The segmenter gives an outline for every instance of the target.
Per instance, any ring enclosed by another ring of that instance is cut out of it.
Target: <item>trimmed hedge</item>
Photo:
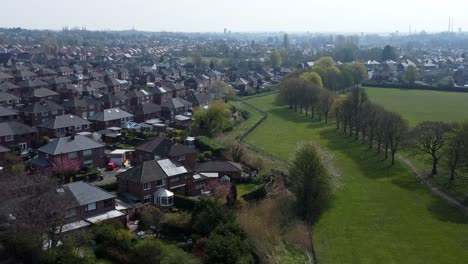
[[[192,211],[197,204],[199,202],[196,199],[187,197],[181,195],[175,194],[174,197],[174,206],[179,209],[188,211]]]
[[[387,88],[407,89],[410,90],[427,90],[436,91],[457,92],[468,92],[468,89],[463,87],[438,87],[426,85],[416,84],[411,85],[409,84],[402,83],[398,83],[378,82],[367,81],[362,83],[362,86],[366,87]]]
[[[203,136],[196,137],[195,144],[200,150],[204,151],[210,151],[214,153],[218,154],[226,150],[227,150],[227,146],[221,143],[207,137]]]

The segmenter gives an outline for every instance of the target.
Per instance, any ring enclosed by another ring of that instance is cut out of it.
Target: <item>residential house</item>
[[[231,161],[207,161],[205,162],[200,162],[196,164],[195,171],[198,173],[218,173],[219,177],[228,176],[232,180],[239,180],[242,176],[242,165]]]
[[[202,107],[206,106],[212,101],[211,96],[210,94],[206,92],[201,92],[203,93],[192,93],[186,97],[187,101],[191,103],[194,108],[197,107]]]
[[[135,162],[140,162],[157,159],[166,159],[168,158],[174,160],[190,169],[195,169],[198,152],[194,149],[179,143],[174,143],[167,139],[157,137],[149,140],[135,147]]]
[[[41,124],[45,121],[57,116],[65,114],[65,111],[63,107],[49,100],[41,100],[43,101],[33,103],[25,106],[20,110],[23,119],[26,124],[33,126],[37,126]]]
[[[3,122],[5,122],[17,120],[19,119],[18,117],[18,113],[13,110],[6,108],[2,106],[0,106],[0,123]]]
[[[95,114],[95,112],[100,111],[101,111],[101,103],[98,101],[90,97],[85,96],[87,97],[75,97],[71,99],[66,99],[62,104],[68,114],[73,114],[80,117],[84,119],[87,119]]]
[[[42,136],[47,136],[51,138],[56,137],[63,137],[70,133],[81,132],[89,132],[91,123],[90,122],[75,115],[71,114],[67,114],[65,115],[57,116],[44,122],[43,124],[39,125],[39,130]]]
[[[185,113],[192,107],[191,103],[183,99],[179,98],[171,98],[171,99],[161,104],[161,106],[162,116],[166,119],[172,121],[170,122],[174,121],[176,115],[180,115]]]
[[[0,106],[7,108],[7,109],[14,110],[18,109],[18,107],[23,106],[19,103],[21,102],[20,98],[10,93],[6,92],[0,92]]]
[[[25,150],[32,147],[36,145],[38,141],[37,129],[31,127],[27,125],[17,121],[10,121],[6,122],[0,123],[0,145],[2,145],[12,149],[16,149]]]
[[[66,159],[79,159],[83,165],[97,167],[105,167],[106,163],[106,159],[104,151],[105,146],[85,136],[77,135],[72,135],[72,136],[57,138],[50,143],[39,148],[38,150],[38,157],[47,159],[51,163],[59,163]]]
[[[87,119],[92,122],[94,130],[101,130],[105,129],[109,127],[121,127],[122,122],[126,122],[133,121],[133,115],[119,108],[109,108],[102,111],[97,112],[92,116]]]
[[[87,227],[98,222],[114,219],[121,220],[125,225],[125,219],[126,215],[122,212],[116,210],[116,196],[100,188],[84,182],[80,181],[71,183],[61,186],[56,189],[57,199],[62,199],[66,201],[68,206],[67,205],[65,216],[65,224],[62,228],[62,232],[70,232],[82,228]]]
[[[172,97],[172,92],[169,88],[159,87],[154,87],[150,89],[150,91],[153,95],[153,101],[155,104],[159,104],[159,105],[171,99]]]
[[[138,106],[134,112],[135,116],[135,121],[140,123],[150,119],[157,118],[161,117],[161,106],[156,104],[150,103],[144,103],[146,104],[142,104],[138,105]]]
[[[146,161],[138,165],[116,175],[119,195],[134,203],[140,202],[144,204],[152,204],[162,206],[169,206],[173,205],[173,196],[165,190],[182,195],[190,195],[192,183],[192,173],[186,168],[169,159],[155,160]],[[161,198],[167,198],[172,200],[166,200]]]

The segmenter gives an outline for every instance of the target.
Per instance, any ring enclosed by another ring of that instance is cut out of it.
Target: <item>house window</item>
[[[86,160],[82,163],[86,166],[92,166],[93,162],[92,160]]]
[[[197,190],[203,189],[204,187],[204,182],[200,182],[196,183],[196,186],[195,186]]]
[[[77,212],[76,208],[72,208],[67,210],[66,210],[65,214],[65,218],[69,218],[73,217],[77,215]]]
[[[42,112],[42,115],[43,117],[48,116],[48,112]]]
[[[68,158],[73,159],[73,158],[77,158],[77,152],[71,152],[69,153],[68,154]]]
[[[162,180],[158,180],[157,179],[156,184],[157,187],[162,186],[166,184],[166,180],[164,179],[160,179]]]
[[[8,100],[7,103],[9,104],[13,104],[13,100]]]
[[[4,141],[8,142],[9,141],[13,141],[14,139],[13,135],[9,135],[4,137]]]
[[[188,180],[190,177],[190,175],[185,175],[184,178],[186,180]]]
[[[83,156],[88,156],[92,155],[92,150],[91,149],[89,150],[84,150],[83,152]]]
[[[111,199],[107,199],[109,200],[104,200],[104,207],[111,207],[113,204],[113,200]]]
[[[89,212],[95,210],[96,210],[96,204],[95,202],[93,203],[87,204],[85,207],[85,212]]]
[[[174,183],[179,181],[179,176],[174,176],[176,177],[171,177],[170,179],[170,183]]]
[[[149,204],[151,201],[151,195],[147,195],[145,196],[144,197],[144,201],[143,199],[144,204]]]
[[[151,187],[150,183],[144,183],[143,187],[145,191],[146,190],[149,190]]]
[[[78,131],[80,131],[82,127],[80,126],[75,126],[75,130]]]

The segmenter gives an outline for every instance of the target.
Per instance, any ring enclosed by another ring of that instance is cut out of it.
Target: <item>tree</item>
[[[192,224],[194,231],[203,236],[207,236],[218,226],[223,224],[230,223],[235,221],[235,217],[232,211],[226,207],[218,201],[213,199],[202,199],[197,204],[192,212]]]
[[[419,78],[419,74],[417,69],[416,66],[412,65],[409,65],[406,70],[404,76],[404,80],[410,84],[411,85],[413,85],[418,78]]]
[[[231,113],[230,105],[220,100],[216,100],[210,104],[208,110],[200,107],[195,108],[193,116],[194,120],[193,122],[195,126],[201,129],[205,129],[212,134],[215,134],[226,131],[232,128]]]
[[[144,208],[142,212],[140,214],[140,220],[139,225],[145,228],[145,229],[149,229],[153,228],[157,229],[164,215],[159,208],[153,206],[149,206]]]
[[[246,235],[239,227],[239,226],[233,223],[228,223],[217,227],[209,238],[204,263],[209,264],[216,264],[223,263],[227,264],[248,263],[255,263],[246,242]]]
[[[411,137],[411,145],[416,149],[422,152],[430,155],[432,160],[432,174],[435,175],[438,173],[437,168],[438,163],[444,153],[444,146],[450,133],[452,128],[449,124],[442,122],[425,121],[417,125],[411,132],[410,139]]]
[[[322,88],[323,86],[322,80],[319,74],[315,72],[309,71],[310,72],[305,72],[301,74],[300,73],[300,78],[306,81],[316,84],[320,87]]]
[[[406,138],[407,135],[408,125],[407,121],[402,118],[399,114],[395,113],[391,113],[390,116],[389,125],[390,129],[388,132],[388,137],[391,155],[391,164],[394,165],[395,163],[395,155],[397,151],[402,143]]]
[[[464,163],[466,163],[468,156],[468,123],[464,122],[466,123],[461,124],[455,123],[451,125],[453,131],[447,136],[446,142],[444,146],[445,162],[450,171],[450,181],[454,181],[457,173],[460,169]]]
[[[299,145],[291,162],[289,172],[292,184],[292,191],[296,198],[296,205],[299,213],[302,218],[308,221],[312,221],[316,220],[319,214],[326,208],[330,201],[333,187],[333,178],[325,163],[324,154],[316,144],[310,142],[306,142]]]
[[[277,68],[281,67],[282,63],[282,59],[281,55],[279,51],[275,49],[270,54],[270,61],[273,68]]]
[[[203,60],[201,54],[198,52],[196,52],[192,54],[192,58],[191,60],[193,64],[197,67],[201,67],[203,63]]]
[[[45,176],[20,174],[22,175],[4,174],[0,179],[0,185],[9,187],[1,191],[0,198],[3,202],[0,206],[0,218],[6,219],[13,233],[8,239],[12,245],[17,245],[22,242],[21,249],[16,248],[10,251],[16,253],[28,247],[29,251],[23,253],[32,254],[41,252],[46,241],[48,247],[55,247],[62,235],[62,229],[65,224],[65,220],[66,212],[73,200],[70,194],[66,192],[58,192],[57,182],[56,180]]]
[[[314,62],[314,66],[318,66],[324,68],[325,68],[329,67],[334,66],[335,62],[332,57],[328,56],[327,56],[319,59],[318,61]]]
[[[52,163],[52,171],[60,177],[65,181],[69,181],[70,177],[74,174],[80,170],[82,162],[77,158],[72,159],[62,155],[57,161],[57,159],[53,162]]]
[[[386,45],[383,50],[382,53],[382,61],[392,60],[396,60],[396,56],[395,49],[389,45]]]
[[[320,118],[323,114],[325,121],[325,123],[328,123],[328,117],[333,105],[334,105],[335,97],[330,91],[324,90],[322,89],[320,93],[319,102],[319,113]]]
[[[351,75],[354,82],[354,86],[356,87],[360,84],[365,80],[367,79],[367,70],[365,66],[361,63],[349,63],[344,66],[344,71],[348,71]]]
[[[207,89],[207,91],[211,94],[217,99],[220,99],[228,97],[230,95],[235,94],[235,90],[230,86],[226,83],[222,81],[214,81]]]
[[[285,33],[283,37],[283,45],[286,50],[289,49],[290,45],[289,37],[287,33]]]

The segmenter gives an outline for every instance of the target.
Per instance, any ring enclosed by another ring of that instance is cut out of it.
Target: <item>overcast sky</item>
[[[210,32],[222,32],[225,27],[235,32],[257,31],[320,32],[393,32],[397,30],[408,33],[410,23],[413,30],[435,32],[447,30],[449,17],[454,17],[454,30],[468,29],[468,0],[446,0],[442,1],[420,0],[390,0],[384,1],[366,0],[214,0],[49,0],[0,0],[0,27],[18,27],[38,29],[60,29],[64,26],[103,30],[108,29],[115,30],[130,29],[134,26],[137,30],[158,31]]]

